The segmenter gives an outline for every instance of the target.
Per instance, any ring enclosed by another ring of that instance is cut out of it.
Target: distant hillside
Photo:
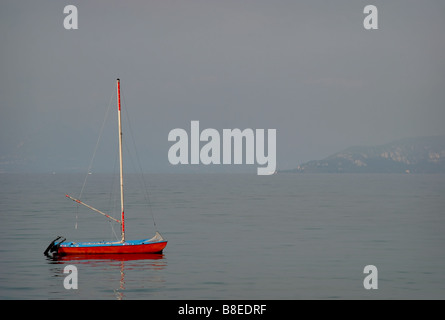
[[[316,160],[307,162],[288,172],[314,173],[419,173],[445,173],[445,136],[434,136],[430,137],[407,138],[383,145],[368,147],[352,147],[321,160]]]

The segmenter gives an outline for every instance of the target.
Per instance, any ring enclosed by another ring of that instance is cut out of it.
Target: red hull
[[[63,255],[90,254],[130,254],[153,253],[161,253],[166,246],[168,241],[163,241],[161,242],[151,243],[145,244],[123,245],[112,245],[90,246],[67,246],[61,245],[58,250],[58,254]]]
[[[57,261],[77,261],[78,263],[87,264],[91,263],[91,260],[106,260],[125,261],[148,260],[164,260],[164,254],[160,253],[137,253],[135,254],[76,254],[71,254],[67,255],[63,254],[54,256]]]

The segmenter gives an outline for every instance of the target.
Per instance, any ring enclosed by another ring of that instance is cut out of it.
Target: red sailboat
[[[126,240],[125,235],[124,202],[123,177],[122,137],[121,110],[120,87],[120,80],[117,78],[117,97],[118,115],[119,137],[119,151],[120,173],[120,189],[121,211],[121,219],[119,220],[112,217],[93,207],[86,204],[79,200],[68,195],[66,197],[95,211],[120,224],[121,226],[121,241],[79,242],[66,241],[66,239],[60,236],[53,240],[44,252],[45,255],[59,256],[68,255],[79,255],[90,254],[94,255],[101,254],[140,254],[161,253],[168,243],[157,231],[154,237],[146,239],[134,240]]]

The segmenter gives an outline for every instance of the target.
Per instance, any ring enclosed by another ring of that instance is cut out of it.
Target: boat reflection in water
[[[120,300],[125,298],[125,289],[142,291],[162,287],[165,282],[160,272],[167,266],[167,261],[163,253],[159,254],[95,254],[71,255],[47,257],[49,264],[75,265],[78,269],[79,279],[79,287],[98,287],[105,291],[112,289],[116,298]],[[54,277],[61,277],[60,273],[65,268],[54,268]]]

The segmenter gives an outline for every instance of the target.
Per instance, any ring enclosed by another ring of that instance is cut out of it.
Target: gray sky
[[[445,134],[445,1],[312,1],[254,0],[108,1],[1,1],[0,6],[0,109],[0,172],[16,161],[18,171],[84,171],[89,163],[110,98],[115,94],[115,78],[121,77],[124,103],[128,108],[142,166],[145,171],[162,172],[172,170],[166,155],[172,143],[167,140],[168,132],[176,127],[190,130],[190,120],[199,120],[201,129],[248,128],[277,129],[277,169],[289,169],[304,161],[323,158],[350,146],[382,144],[406,137]],[[368,3],[378,7],[379,30],[365,30],[363,9]],[[65,30],[63,8],[69,4],[78,6],[79,30]],[[115,144],[115,114],[111,113],[111,135]],[[213,166],[204,170],[226,170],[223,165]],[[200,171],[199,167],[188,165],[180,169]],[[97,161],[106,161],[109,156],[99,155]]]

